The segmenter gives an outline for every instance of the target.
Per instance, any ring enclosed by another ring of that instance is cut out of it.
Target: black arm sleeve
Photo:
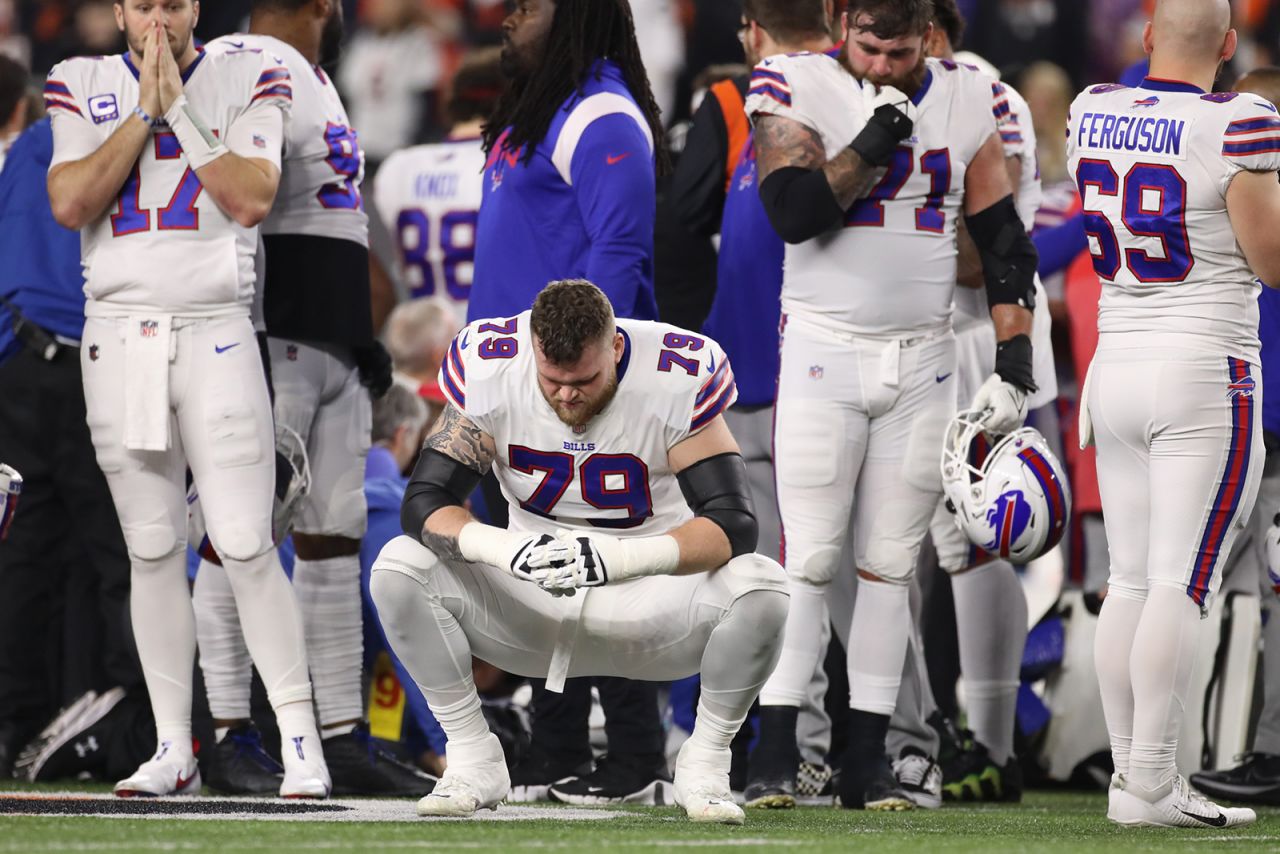
[[[738,452],[728,452],[703,459],[680,472],[677,477],[684,498],[697,516],[711,520],[723,530],[729,542],[734,557],[755,551],[758,539],[758,527],[744,459]]]
[[[401,509],[401,523],[403,532],[421,543],[423,527],[427,519],[439,509],[449,506],[463,506],[483,477],[480,473],[460,462],[434,449],[425,449],[418,459],[406,490]]]
[[[760,183],[760,196],[769,219],[775,230],[784,241],[791,244],[803,243],[838,226],[846,213],[840,206],[822,169],[808,170],[800,167],[788,166],[776,170]]]
[[[966,217],[966,225],[981,257],[989,305],[994,306],[1004,304],[1019,305],[1032,311],[1035,307],[1035,293],[1034,278],[1038,263],[1038,254],[1018,214],[1012,194],[976,214]]]
[[[725,185],[729,140],[728,131],[719,100],[708,92],[694,116],[668,192],[668,198],[684,226],[696,235],[708,237],[719,232],[725,201]]]

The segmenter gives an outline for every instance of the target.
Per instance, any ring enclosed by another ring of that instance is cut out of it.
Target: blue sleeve
[[[1057,226],[1037,231],[1032,238],[1039,255],[1038,273],[1043,277],[1048,277],[1066,269],[1080,253],[1088,250],[1088,242],[1084,227],[1084,213],[1078,213]]]
[[[614,113],[591,122],[576,147],[570,171],[578,207],[590,242],[586,278],[601,288],[612,301],[617,317],[653,319],[654,228],[656,205],[655,166],[647,137],[633,117]]]

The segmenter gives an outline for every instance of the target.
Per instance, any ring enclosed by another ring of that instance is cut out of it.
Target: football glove
[[[992,374],[977,391],[969,410],[983,413],[982,420],[986,432],[998,436],[1006,435],[1020,428],[1025,420],[1027,409],[1027,393],[1016,386],[1005,381],[998,374]]]
[[[669,535],[623,539],[604,534],[559,530],[556,539],[569,548],[565,550],[548,546],[530,562],[546,566],[538,583],[544,589],[562,595],[578,588],[600,586],[642,576],[673,573],[679,565],[679,544]]]
[[[539,547],[554,543],[556,538],[549,534],[510,531],[471,521],[461,529],[458,539],[459,551],[465,559],[471,562],[490,565],[509,572],[520,580],[537,583],[543,578],[547,569],[555,568],[555,560],[568,559],[568,551],[557,552],[558,559]]]
[[[876,87],[869,84],[863,86],[864,97],[868,102],[867,107],[870,117],[865,127],[849,145],[861,158],[864,162],[877,167],[883,167],[889,164],[899,144],[912,135],[917,111],[914,103],[902,92],[892,86]]]

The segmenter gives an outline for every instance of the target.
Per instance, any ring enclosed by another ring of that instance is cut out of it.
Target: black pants
[[[543,679],[530,680],[534,688],[532,731],[532,747],[546,755],[591,759],[588,724],[591,705],[591,688],[593,681],[600,693],[609,752],[614,755],[641,755],[659,761],[663,758],[665,741],[657,701],[657,683],[630,680],[616,677],[582,677],[567,680],[562,695],[547,691]]]
[[[66,702],[91,689],[102,690],[118,684],[133,692],[143,683],[128,619],[130,563],[107,483],[97,463],[87,424],[78,350],[64,347],[51,362],[24,350],[0,364],[0,461],[16,468],[24,478],[23,491],[7,539],[0,543],[0,726],[15,726],[22,737],[33,734]]]

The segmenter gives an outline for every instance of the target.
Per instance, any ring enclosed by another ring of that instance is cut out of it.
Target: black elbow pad
[[[464,464],[433,449],[424,449],[417,462],[405,493],[401,509],[401,523],[403,532],[421,543],[423,527],[427,519],[439,509],[449,506],[463,506],[480,481],[482,475]]]
[[[984,210],[966,218],[966,225],[981,257],[989,305],[1017,305],[1032,311],[1035,307],[1035,293],[1034,278],[1038,263],[1038,253],[1019,216],[1011,194]]]
[[[758,527],[744,459],[739,453],[729,452],[704,459],[681,471],[677,476],[683,496],[696,516],[712,520],[723,530],[730,544],[733,557],[753,552],[758,542]]]
[[[793,244],[803,243],[838,226],[846,213],[840,206],[823,171],[790,166],[775,170],[760,184],[760,197],[772,226],[785,242]]]

